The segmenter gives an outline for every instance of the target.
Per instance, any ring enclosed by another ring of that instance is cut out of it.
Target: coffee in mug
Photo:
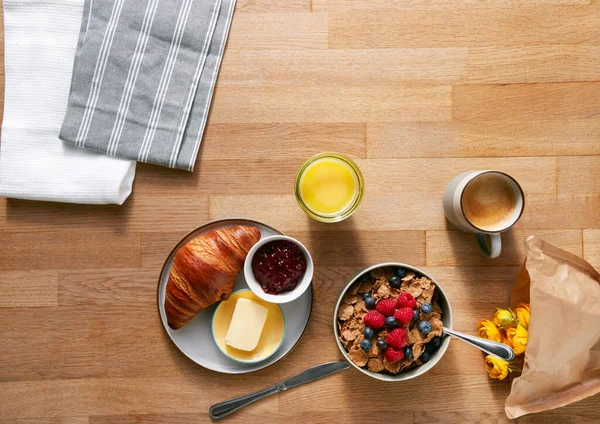
[[[517,207],[517,195],[514,191],[512,186],[503,176],[493,173],[485,173],[477,176],[467,183],[461,200],[466,219],[476,227],[486,231],[500,231],[509,226]]]
[[[522,189],[516,180],[507,174],[497,171],[470,171],[459,175],[450,182],[444,194],[444,208],[447,218],[454,226],[463,231],[475,233],[481,249],[486,256],[492,258],[496,257],[500,254],[501,248],[500,233],[506,230],[515,224],[521,216],[524,209],[524,195]]]

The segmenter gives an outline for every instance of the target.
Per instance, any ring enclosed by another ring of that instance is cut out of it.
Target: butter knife
[[[335,361],[318,365],[310,368],[294,376],[276,384],[251,394],[246,395],[231,399],[211,406],[209,410],[209,416],[214,420],[220,419],[256,401],[273,394],[285,391],[296,386],[319,379],[349,368],[349,363],[342,361]]]

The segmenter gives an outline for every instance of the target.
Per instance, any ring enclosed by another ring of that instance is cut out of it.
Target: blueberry
[[[401,284],[401,280],[400,277],[396,276],[393,276],[388,279],[389,285],[393,288],[399,288]]]
[[[428,362],[430,358],[430,354],[426,351],[424,352],[423,352],[419,358],[420,359],[422,363],[424,363]]]
[[[367,293],[363,293],[362,296],[363,300],[365,300],[369,297],[371,297],[371,293],[369,292],[365,292]]]
[[[428,314],[432,312],[433,311],[431,303],[430,303],[424,302],[426,303],[422,303],[421,308],[422,312],[426,314]]]
[[[418,328],[421,333],[426,336],[427,335],[429,334],[432,329],[431,323],[428,321],[420,321],[418,325]]]
[[[360,347],[365,351],[370,351],[372,347],[372,344],[370,340],[364,339],[360,342]]]
[[[392,316],[385,318],[385,325],[390,328],[393,328],[397,326],[398,324],[398,322],[396,318]]]
[[[386,341],[382,339],[378,340],[377,339],[376,346],[377,346],[379,350],[384,351],[387,349],[388,345]]]
[[[407,271],[406,269],[402,267],[399,267],[395,269],[395,274],[400,278],[406,277]]]
[[[363,334],[366,339],[372,339],[374,336],[374,331],[373,329],[369,327],[365,327],[363,331]]]
[[[407,359],[411,359],[413,356],[412,348],[411,346],[408,346],[404,347],[404,358]]]
[[[442,340],[441,337],[437,336],[436,336],[432,339],[431,343],[436,349],[440,347],[441,345]]]
[[[425,347],[425,352],[432,354],[437,349],[430,341]]]
[[[371,279],[371,277],[369,273],[365,273],[359,277],[358,281],[362,283],[369,282]]]
[[[413,320],[417,321],[419,319],[420,313],[418,309],[415,309],[414,312]]]
[[[373,309],[376,305],[376,300],[372,297],[371,296],[364,300],[366,308],[369,309]]]

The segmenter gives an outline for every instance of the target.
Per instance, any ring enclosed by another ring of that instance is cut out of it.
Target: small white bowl
[[[249,287],[259,298],[268,302],[280,304],[288,303],[300,297],[309,287],[312,281],[314,270],[314,266],[312,258],[309,252],[304,245],[297,240],[287,236],[279,235],[275,235],[262,239],[253,246],[246,257],[244,265],[244,274]],[[290,291],[280,293],[276,295],[265,293],[260,284],[255,277],[252,268],[252,261],[255,254],[261,247],[268,243],[279,240],[284,240],[289,241],[297,245],[304,254],[306,259],[307,265],[306,272],[295,288]]]

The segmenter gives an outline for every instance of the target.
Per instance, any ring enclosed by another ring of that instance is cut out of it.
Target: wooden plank
[[[224,160],[241,159],[248,160],[253,159],[264,160],[268,151],[268,158],[278,160],[305,159],[317,153],[324,151],[335,151],[349,156],[353,158],[366,158],[366,123],[316,123],[304,124],[300,123],[252,124],[217,124],[211,122],[206,129],[199,155],[203,160],[220,159]],[[138,175],[137,180],[143,175]]]
[[[249,160],[241,159],[203,160],[200,169],[192,174],[180,172],[165,168],[157,169],[152,166],[144,166],[137,181],[136,189],[138,193],[167,194],[172,193],[175,186],[179,195],[202,193],[203,196],[214,195],[235,194],[242,192],[249,194],[288,194],[293,191],[293,183],[297,172],[306,159],[280,160],[253,159]],[[291,181],[292,185],[288,184],[282,184],[282,181]],[[223,173],[223,169],[228,169],[227,173]]]
[[[469,49],[466,81],[473,83],[528,83],[551,82],[580,81],[596,81],[600,79],[600,46],[590,45],[556,45],[518,46],[501,47],[497,46],[483,47],[474,47]]]
[[[79,417],[50,417],[34,418],[12,419],[8,420],[0,419],[0,424],[87,424],[90,422],[89,417],[85,416],[81,416]]]
[[[425,193],[419,198],[419,202],[406,202],[402,195],[366,194],[359,208],[351,219],[334,225],[315,222],[309,219],[296,204],[295,197],[290,195],[265,195],[213,196],[210,200],[210,215],[213,219],[232,215],[233,211],[240,216],[249,216],[271,224],[282,231],[318,231],[369,230],[375,228],[379,231],[388,230],[442,230],[450,227],[445,218],[441,202],[442,186],[438,195],[429,195]],[[563,195],[527,193],[525,212],[515,227],[521,230],[542,230],[554,228],[572,229],[593,228],[600,228],[600,216],[597,212],[600,207],[600,194]]]
[[[600,125],[597,119],[579,120],[527,121],[517,119],[509,121],[450,122],[446,123],[435,122],[407,123],[393,123],[367,124],[368,158],[441,157],[494,157],[600,155]]]
[[[383,194],[415,194],[437,196],[441,199],[446,186],[454,176],[466,171],[481,169],[491,169],[505,172],[513,176],[519,181],[526,193],[544,193],[551,194],[556,193],[555,177],[556,173],[556,158],[527,158],[439,158],[373,159],[356,161],[365,177],[366,189],[368,193]]]
[[[87,305],[122,305],[127,306],[143,304],[156,305],[157,288],[159,273],[154,269],[93,269],[91,270],[68,270],[60,271],[58,281],[58,303],[62,306]]]
[[[298,231],[340,231],[367,230],[375,228],[379,231],[390,230],[424,230],[430,228],[442,229],[447,227],[441,203],[441,197],[424,195],[416,202],[406,202],[399,192],[395,195],[365,195],[361,205],[355,214],[350,219],[334,225],[316,222],[308,218],[297,204],[294,195],[212,196],[210,200],[210,216],[215,219],[220,217],[232,215],[233,211],[240,216],[247,216],[269,223],[283,232]]]
[[[481,8],[492,9],[497,9],[523,7],[541,5],[587,5],[592,3],[592,0],[373,0],[369,1],[359,0],[330,0],[329,10],[335,11],[339,10],[370,11],[374,10],[381,11],[416,10],[457,10]]]
[[[196,228],[195,227],[183,232],[158,233],[142,233],[142,267],[147,270],[151,270],[155,272],[157,277],[168,256],[175,247],[185,236]],[[198,226],[204,224],[204,222],[199,222]]]
[[[419,265],[425,265],[425,233],[421,231],[364,231],[360,232],[348,231],[337,231],[335,232],[294,232],[289,234],[302,242],[310,251],[316,266],[344,266],[355,267],[366,266],[382,262],[391,261],[404,262]],[[360,246],[370,246],[367,251]]]
[[[148,194],[136,196],[135,192],[123,206],[113,205],[101,206],[58,203],[35,202],[12,199],[0,199],[0,229],[5,231],[52,232],[62,231],[93,232],[102,232],[113,231],[117,233],[147,231],[154,231],[159,229],[156,224],[160,222],[174,231],[181,230],[185,231],[199,222],[206,221],[208,214],[208,199],[200,194],[186,197],[185,202],[181,202],[181,197],[176,194],[176,189],[169,194]]]
[[[32,233],[8,232],[0,232],[0,243],[3,247],[0,251],[0,269],[9,270],[40,270],[63,269],[96,268],[110,267],[115,268],[135,267],[140,265],[140,236],[134,233],[82,232],[69,231],[65,232]]]
[[[454,48],[417,48],[341,50],[267,51],[248,50],[244,51],[231,51],[225,56],[219,78],[219,85],[243,85],[260,86],[283,85],[336,86],[396,84],[400,81],[415,83],[446,83],[462,80],[466,77],[467,65],[467,48],[458,47]]]
[[[597,15],[589,6],[548,6],[541,4],[536,7],[476,8],[437,10],[360,10],[356,11],[340,10],[329,10],[329,47],[335,49],[341,49],[430,47],[474,47],[519,45],[523,46],[547,44],[549,39],[555,44],[599,44],[598,38]]]
[[[299,386],[293,391],[285,392],[280,395],[280,410],[285,411],[343,411],[350,407],[358,409],[371,408],[378,410],[389,408],[389,399],[395,399],[395,410],[426,411],[431,409],[431,399],[445,399],[436,405],[436,410],[440,412],[449,411],[481,412],[502,410],[505,399],[511,387],[507,381],[490,381],[484,370],[479,376],[469,375],[438,376],[428,373],[416,379],[403,382],[402,387],[410,393],[410,397],[398,397],[398,389],[396,384],[384,384],[361,374],[353,368],[343,373],[329,377],[325,384],[315,397],[315,389],[309,386]],[[447,396],[448,387],[452,387],[454,392],[461,395]],[[364,393],[377,393],[377,396],[365,396]],[[350,386],[354,390],[347,390]]]
[[[260,50],[318,49],[326,49],[328,45],[328,17],[326,13],[307,13],[298,12],[294,13],[246,13],[236,14],[231,26],[227,41],[227,47],[226,56],[228,51],[253,49]]]
[[[513,284],[517,277],[521,268],[521,263],[511,266],[502,265],[493,261],[491,266],[475,266],[475,260],[473,263],[466,266],[450,267],[443,267],[427,266],[422,268],[440,283],[454,306],[455,304],[462,309],[466,306],[472,308],[477,306],[472,304],[472,299],[477,299],[477,302],[502,305],[509,303]],[[475,331],[475,325],[477,321],[471,323],[467,322],[470,327],[462,327],[460,331]],[[496,311],[494,307],[488,313],[484,313],[482,319],[486,317]],[[455,314],[455,321],[460,322],[459,314]],[[462,310],[461,314],[466,312]]]
[[[533,194],[527,195],[526,206],[524,213],[520,221],[516,225],[517,228],[524,229],[545,229],[558,228],[569,229],[600,228],[600,215],[597,210],[600,210],[600,194],[592,194],[578,193],[576,194],[560,194],[556,196],[540,194]]]
[[[511,422],[503,412],[484,412],[486,411],[471,413],[473,412],[448,412],[426,411],[415,412],[415,424],[421,424],[432,423],[432,422],[444,424],[480,423],[493,424],[508,424]]]
[[[211,122],[224,123],[316,122],[320,123],[335,122],[349,122],[440,121],[448,121],[451,117],[451,88],[447,86],[407,86],[391,85],[348,86],[343,88],[327,86],[268,86],[264,87],[248,86],[221,86],[216,90],[210,115]]]
[[[4,271],[0,272],[0,304],[0,308],[31,307],[54,306],[58,306],[58,273],[55,271],[44,271]]]
[[[584,229],[583,232],[583,241],[584,259],[594,266],[600,273],[600,229]]]
[[[247,381],[207,373],[169,378],[105,378],[69,379],[0,383],[0,388],[4,402],[0,403],[0,416],[10,419],[36,417],[56,417],[72,415],[118,415],[135,414],[143,411],[148,414],[172,413],[174,409],[181,413],[205,413],[211,403],[228,398],[228,393],[232,396],[238,396],[245,393],[248,388]],[[256,405],[255,409],[264,412],[277,410],[277,396],[262,401]],[[253,377],[253,384],[256,389],[273,383],[257,377]]]
[[[479,249],[474,235],[456,231],[427,231],[427,266],[497,266],[501,265],[512,266],[519,266],[525,258],[523,242],[527,236],[534,235],[554,245],[578,256],[582,256],[582,237],[581,230],[518,230],[514,229],[502,235],[503,246],[501,255],[493,261],[485,258]]]
[[[600,156],[591,156],[587,157],[562,157],[558,158],[557,167],[557,189],[558,193],[563,194],[592,193],[600,193]]]
[[[40,307],[38,308],[20,308],[0,309],[0,337],[2,341],[2,355],[0,355],[0,381],[40,380],[38,382],[56,378],[71,379],[83,377],[105,376],[107,371],[106,354],[107,343],[104,324],[101,316],[95,316],[91,310],[81,308]],[[0,383],[4,399],[8,402],[5,389],[11,383]],[[0,402],[0,417],[9,418],[1,412],[10,406]],[[67,415],[87,415],[85,414],[71,413]],[[38,414],[29,416],[37,417],[46,415]]]
[[[239,0],[236,3],[235,13],[237,17],[241,13],[245,13],[249,12],[254,13],[258,12],[262,13],[267,12],[275,12],[279,13],[286,12],[311,12],[311,0],[296,0],[292,1],[286,0]]]
[[[600,82],[569,82],[567,83],[491,85],[467,84],[453,86],[452,97],[452,119],[458,121],[489,120],[511,121],[509,120],[598,119],[600,115]]]
[[[256,410],[256,405],[251,405],[225,418],[229,423],[253,423],[258,422],[266,424],[274,424],[286,422],[307,422],[313,424],[329,424],[335,422],[368,422],[372,417],[372,413],[367,411],[357,411],[349,410],[341,412],[317,411],[300,412],[290,411],[271,411],[267,414]],[[90,417],[90,424],[136,424],[140,423],[155,424],[165,423],[180,424],[195,424],[210,421],[206,413],[180,414],[144,415]],[[395,411],[378,411],[378,418],[383,421],[401,424],[413,424],[413,414],[409,413],[399,417]]]
[[[528,158],[494,159],[487,158],[461,159],[438,159],[420,158],[416,159],[360,160],[356,161],[364,176],[369,193],[405,193],[424,193],[438,195],[453,176],[465,171],[475,169],[497,169],[511,174],[523,184],[525,190],[530,193],[556,193],[556,158]],[[204,160],[201,168],[191,176],[189,174],[167,169],[158,169],[148,166],[140,166],[136,188],[136,193],[171,194],[175,186],[179,194],[191,194],[199,192],[203,195],[231,195],[240,193],[251,194],[291,194],[297,172],[308,157],[288,160],[249,159],[221,160]],[[223,173],[223,169],[228,169],[228,173]]]

